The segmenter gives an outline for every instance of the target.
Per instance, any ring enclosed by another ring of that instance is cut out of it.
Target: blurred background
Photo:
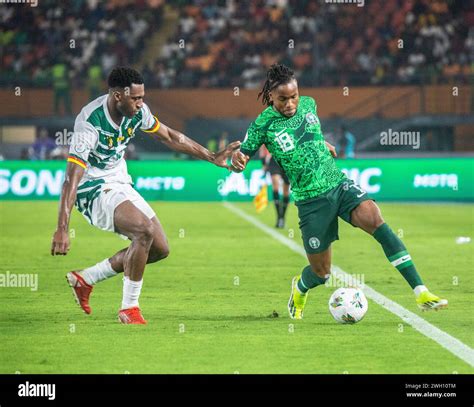
[[[131,65],[143,73],[146,89],[146,102],[164,123],[181,131],[214,151],[231,141],[242,139],[248,126],[264,108],[257,99],[269,65],[282,62],[295,70],[301,94],[315,97],[325,137],[337,146],[341,160],[364,158],[472,157],[474,150],[474,9],[469,1],[439,0],[392,0],[337,3],[327,0],[268,0],[246,1],[222,0],[167,1],[157,0],[38,0],[36,4],[1,4],[0,56],[1,71],[0,160],[64,160],[75,117],[88,101],[107,92],[106,77],[115,65]],[[147,135],[136,136],[127,156],[128,160],[189,160],[170,151]],[[381,137],[401,133],[420,136],[420,143],[382,144]]]

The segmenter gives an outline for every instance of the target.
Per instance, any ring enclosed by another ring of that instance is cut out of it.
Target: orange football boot
[[[66,278],[70,287],[72,288],[72,292],[75,299],[77,303],[82,309],[86,314],[91,314],[91,309],[89,305],[89,298],[94,286],[89,285],[78,272],[73,272],[67,273]]]
[[[139,307],[133,307],[131,308],[119,310],[118,317],[119,317],[119,321],[124,324],[147,324],[147,322],[143,317],[141,313],[141,311]]]

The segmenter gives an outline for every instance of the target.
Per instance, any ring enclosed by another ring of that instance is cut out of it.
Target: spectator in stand
[[[346,158],[355,158],[355,153],[356,139],[354,135],[347,129],[345,125],[344,124],[341,128],[343,136],[343,138],[345,141],[345,146],[344,153]]]
[[[50,158],[50,153],[57,147],[53,140],[48,136],[48,132],[45,128],[41,128],[37,136],[36,140],[31,147],[30,154],[30,160],[46,160]]]
[[[219,139],[218,148],[218,150],[225,149],[225,147],[229,144],[228,133],[227,131],[223,131]]]
[[[355,158],[355,151],[356,139],[354,135],[349,131],[345,125],[342,125],[339,130],[338,135],[336,138],[336,150],[338,154],[339,158]]]
[[[208,140],[207,145],[207,149],[212,152],[216,152],[218,151],[217,146],[217,142],[215,138],[213,137],[212,137]]]
[[[88,70],[88,78],[87,85],[89,93],[89,99],[92,100],[98,97],[104,93],[102,79],[103,74],[102,73],[102,69],[98,61],[98,58],[95,58],[93,63],[91,65]]]
[[[52,75],[54,95],[54,111],[58,116],[60,113],[60,102],[63,101],[64,111],[62,111],[66,114],[72,114],[70,87],[69,70],[67,65],[62,59],[58,59],[57,63],[53,65],[52,70]]]

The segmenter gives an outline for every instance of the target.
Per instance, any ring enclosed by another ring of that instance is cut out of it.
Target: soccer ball
[[[368,308],[368,302],[362,290],[355,288],[338,288],[332,295],[329,300],[329,309],[331,314],[338,323],[345,324],[353,324],[362,320],[366,313]]]

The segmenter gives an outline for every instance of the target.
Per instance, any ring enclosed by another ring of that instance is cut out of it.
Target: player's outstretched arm
[[[229,144],[226,148],[221,150],[216,153],[211,152],[206,148],[180,132],[169,127],[161,123],[160,127],[157,132],[160,137],[157,138],[174,151],[187,154],[199,159],[210,162],[220,167],[229,168],[227,164],[227,160],[236,149],[240,147],[240,140]]]
[[[237,151],[236,151],[232,154],[231,165],[229,169],[234,172],[239,173],[243,171],[246,167],[247,164],[250,159],[250,157],[244,154],[239,150]]]
[[[65,180],[62,187],[62,191],[60,200],[58,221],[57,228],[52,238],[51,255],[66,255],[70,248],[69,231],[69,223],[72,209],[76,200],[77,188],[85,170],[84,168],[72,162],[68,162],[66,170]]]

